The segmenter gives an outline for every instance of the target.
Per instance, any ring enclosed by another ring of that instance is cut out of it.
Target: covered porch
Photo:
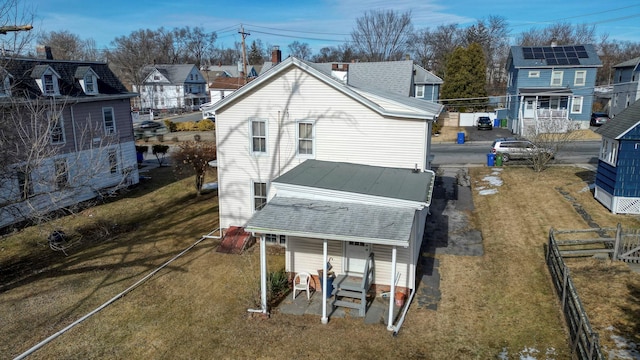
[[[518,119],[516,132],[525,135],[532,132],[538,133],[549,132],[566,132],[568,128],[570,109],[574,106],[582,105],[577,103],[570,88],[562,88],[552,87],[550,88],[523,88],[519,90],[519,98]]]

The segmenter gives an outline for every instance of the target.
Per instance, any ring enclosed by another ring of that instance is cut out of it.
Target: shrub
[[[284,269],[280,269],[279,271],[272,272],[269,274],[268,289],[268,297],[270,303],[276,302],[289,291],[289,284],[288,279],[286,273]]]
[[[200,131],[207,131],[214,130],[215,128],[215,124],[212,120],[208,119],[203,119],[197,123],[197,129]]]
[[[176,126],[176,130],[179,131],[194,131],[198,130],[197,125],[197,123],[193,121],[188,121],[190,122],[185,122],[177,123]]]
[[[177,131],[177,127],[176,123],[170,120],[166,119],[165,118],[164,123],[165,125],[169,131],[170,132],[175,132]]]
[[[145,145],[136,145],[135,148],[137,153],[145,153],[147,152],[149,147]]]
[[[432,130],[432,135],[440,132],[442,128],[442,124],[438,121],[437,121],[433,123]]]

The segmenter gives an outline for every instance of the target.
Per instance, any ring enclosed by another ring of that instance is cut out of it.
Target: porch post
[[[323,276],[322,283],[322,313],[321,324],[328,324],[327,309],[327,298],[328,300],[327,291],[327,274],[328,270],[327,266],[328,250],[328,246],[327,239],[323,239],[323,271],[322,278]]]
[[[396,268],[397,266],[396,261],[397,251],[397,247],[394,245],[392,248],[391,271],[391,281],[389,301],[389,312],[388,319],[387,330],[394,331],[393,322],[394,314],[395,292],[395,286]]]
[[[267,307],[267,268],[266,245],[265,236],[263,233],[260,237],[260,265],[261,279],[261,305],[262,311],[265,315],[268,312]]]

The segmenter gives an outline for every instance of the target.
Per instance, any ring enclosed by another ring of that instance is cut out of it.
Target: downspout
[[[74,108],[75,104],[74,104],[70,106],[71,120],[72,130],[73,132],[74,142],[75,151],[77,154],[78,150],[78,146],[76,132],[75,121],[74,112]]]
[[[328,248],[327,239],[323,239],[323,257],[324,261],[323,262],[322,297],[322,313],[321,324],[328,324],[327,309],[327,301],[328,297],[327,290],[327,275],[328,269],[327,265],[328,253]]]
[[[395,300],[395,293],[396,271],[397,263],[396,265],[397,252],[397,248],[395,245],[392,247],[391,272],[391,281],[389,301],[389,309],[388,322],[387,330],[391,331],[395,331],[395,327],[393,325],[393,315],[394,311],[393,311]]]
[[[261,291],[261,309],[248,309],[249,312],[258,313],[262,313],[268,316],[267,305],[267,274],[266,251],[266,245],[265,236],[261,234],[260,239],[260,257]],[[255,234],[252,235],[255,236]]]
[[[398,322],[394,327],[393,325],[393,336],[397,336],[398,333],[403,323],[409,308],[409,306],[413,299],[415,294],[415,289],[412,289],[409,297],[407,301],[405,302],[402,314]]]

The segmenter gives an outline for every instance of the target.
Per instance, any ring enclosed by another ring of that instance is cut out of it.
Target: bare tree
[[[312,51],[308,43],[301,43],[297,41],[295,41],[288,45],[288,46],[291,56],[294,56],[301,59],[306,60],[310,59]]]
[[[458,28],[457,24],[451,24],[439,26],[434,30],[424,29],[420,30],[411,37],[412,51],[416,60],[424,67],[430,70],[440,77],[444,78],[448,61],[451,55],[457,47],[462,46],[463,42],[462,31]]]
[[[546,169],[559,151],[564,148],[577,139],[577,125],[569,120],[562,118],[550,118],[546,119],[541,119],[533,126],[527,129],[528,137],[535,147],[528,149],[532,152],[529,160],[532,167],[536,172],[540,172]]]
[[[411,12],[400,13],[392,10],[385,11],[371,11],[367,12],[361,17],[356,20],[356,27],[351,33],[351,38],[355,48],[365,57],[367,61],[378,61],[399,60],[407,53],[413,28],[411,17]]]
[[[194,63],[199,69],[202,63],[203,65],[212,56],[215,42],[217,36],[214,32],[208,33],[201,27],[196,27],[192,28],[188,27],[174,29],[172,33],[177,62]]]
[[[39,43],[50,47],[52,52],[53,58],[59,60],[97,60],[95,49],[95,43],[92,39],[86,40],[82,40],[78,35],[70,33],[69,31],[64,30],[58,32],[54,31],[40,35],[38,38]]]
[[[216,159],[216,145],[212,142],[205,142],[190,141],[179,144],[177,149],[171,154],[174,164],[174,168],[177,173],[192,172],[195,174],[195,185],[197,196],[200,196],[209,162]]]
[[[574,25],[567,23],[557,23],[541,29],[537,28],[533,28],[520,34],[516,39],[516,43],[521,46],[539,46],[550,45],[553,41],[558,45],[591,44],[595,42],[595,25],[588,25],[584,24]]]

